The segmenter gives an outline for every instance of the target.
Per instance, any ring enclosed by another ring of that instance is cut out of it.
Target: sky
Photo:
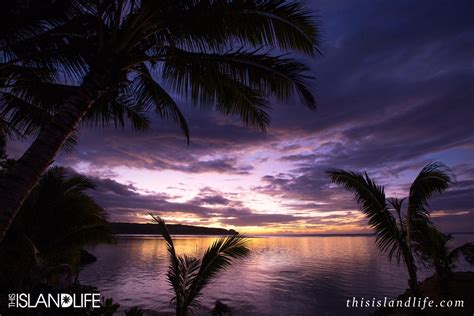
[[[179,96],[175,96],[185,112],[191,131],[191,141],[188,147],[177,126],[154,118],[152,131],[136,132],[124,129],[82,127],[79,142],[73,152],[61,153],[55,162],[91,177],[97,182],[97,191],[90,193],[105,208],[110,221],[150,222],[149,213],[160,214],[170,223],[232,228],[248,233],[268,234],[291,233],[370,233],[365,217],[360,213],[352,195],[331,184],[324,172],[331,167],[366,172],[384,186],[388,196],[405,197],[410,184],[425,164],[431,161],[440,161],[449,166],[457,177],[453,187],[430,203],[433,218],[446,232],[474,232],[474,22],[472,18],[474,2],[429,0],[409,1],[322,1],[305,1],[316,14],[321,30],[323,56],[308,60],[316,80],[313,88],[319,104],[316,112],[307,109],[296,101],[284,105],[273,102],[271,126],[265,134],[243,126],[237,119],[223,117],[215,113],[198,111]],[[9,147],[10,156],[19,155],[25,147],[25,143],[12,143]]]

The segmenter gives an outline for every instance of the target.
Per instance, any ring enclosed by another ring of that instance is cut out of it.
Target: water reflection
[[[395,297],[407,287],[407,275],[403,268],[389,262],[375,247],[373,237],[272,237],[270,238],[252,238],[250,242],[251,255],[248,259],[236,262],[230,269],[224,272],[205,290],[201,299],[202,309],[197,313],[208,313],[217,299],[221,300],[233,308],[235,315],[359,315],[367,314],[370,310],[349,310],[345,308],[346,300],[353,296],[367,298],[388,296]],[[103,296],[112,297],[124,307],[139,306],[146,309],[164,312],[172,312],[169,302],[172,296],[166,280],[167,257],[165,244],[162,239],[152,236],[120,237],[117,245],[103,245],[90,249],[98,258],[97,262],[84,268],[81,272],[81,282],[98,286]],[[204,251],[215,239],[214,237],[175,237],[175,244],[177,253],[200,257]],[[467,241],[468,237],[456,236],[458,242]],[[468,264],[459,264],[459,269],[468,270]],[[421,273],[420,278],[426,277],[427,271]]]

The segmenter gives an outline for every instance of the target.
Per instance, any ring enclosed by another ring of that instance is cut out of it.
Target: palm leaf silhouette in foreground
[[[115,239],[106,220],[105,210],[99,206],[89,193],[95,188],[95,184],[86,177],[68,172],[66,168],[56,167],[51,167],[43,176],[26,201],[7,236],[0,246],[0,275],[0,289],[18,290],[31,289],[38,285],[48,283],[48,275],[54,276],[59,268],[66,267],[78,277],[81,250],[84,246],[105,243],[114,243]]]
[[[188,315],[189,309],[199,304],[198,298],[202,293],[202,291],[219,272],[229,267],[235,259],[243,258],[249,255],[250,251],[247,246],[248,239],[238,234],[216,240],[206,251],[201,259],[177,255],[175,249],[173,241],[166,227],[165,222],[161,217],[150,214],[157,224],[158,230],[165,240],[170,260],[167,275],[168,280],[174,292],[175,296],[172,300],[172,304],[176,306],[176,315],[181,316]]]
[[[176,96],[198,107],[237,117],[246,125],[265,130],[270,122],[269,110],[271,96],[279,101],[300,103],[312,109],[317,106],[312,90],[313,78],[310,67],[296,58],[296,54],[313,57],[319,53],[319,29],[312,14],[302,2],[279,0],[224,0],[206,1],[184,0],[137,1],[129,0],[95,0],[85,1],[65,0],[50,2],[52,7],[47,14],[6,34],[0,33],[2,65],[4,84],[0,84],[0,115],[11,119],[8,126],[35,131],[36,138],[26,152],[8,172],[0,178],[0,243],[4,237],[23,202],[58,152],[84,121],[122,126],[127,122],[137,129],[147,129],[150,114],[175,121],[189,140],[188,127]],[[21,76],[11,69],[25,64],[47,72],[49,76],[42,76],[40,80],[32,80],[33,70]],[[48,17],[50,12],[60,12],[53,18]],[[66,6],[56,10],[59,4]]]
[[[474,264],[474,242],[469,242],[457,247],[453,248],[450,245],[450,241],[454,238],[449,234],[445,234],[441,232],[433,225],[429,223],[420,232],[420,238],[414,236],[416,241],[413,246],[414,251],[422,261],[426,268],[433,268],[438,276],[443,294],[447,294],[449,291],[449,280],[452,276],[453,270],[456,266],[456,262],[462,257],[469,263]]]
[[[387,253],[390,259],[396,258],[398,262],[402,257],[409,274],[409,286],[414,295],[420,295],[417,277],[417,269],[412,247],[421,245],[428,228],[432,226],[429,216],[428,200],[436,194],[442,193],[453,181],[453,177],[447,167],[440,163],[434,162],[426,165],[416,178],[410,188],[407,210],[404,215],[402,210],[405,199],[386,198],[384,187],[376,184],[368,175],[339,169],[333,169],[326,171],[333,183],[344,186],[349,191],[353,192],[362,212],[366,215],[369,220],[368,224],[376,233],[376,243],[382,252]]]

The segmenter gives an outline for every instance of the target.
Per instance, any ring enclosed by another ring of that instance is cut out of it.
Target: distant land
[[[234,230],[230,229],[203,227],[187,225],[175,224],[166,224],[167,228],[171,235],[232,235],[238,233]],[[158,234],[158,232],[156,224],[122,223],[124,222],[114,222],[110,224],[112,231],[116,234]]]
[[[229,230],[221,228],[216,228],[196,226],[176,224],[168,224],[167,227],[171,235],[232,235],[238,232],[232,229]],[[159,234],[156,227],[156,224],[150,223],[145,224],[118,222],[109,223],[114,234],[124,234],[137,235],[144,234],[148,235],[153,234]],[[375,236],[374,233],[316,233],[301,234],[281,233],[279,234],[258,234],[254,237],[272,237],[270,236],[279,237],[352,237]],[[452,235],[470,235],[474,234],[473,232],[453,232]]]

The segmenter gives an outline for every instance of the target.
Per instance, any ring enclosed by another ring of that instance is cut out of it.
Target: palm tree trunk
[[[52,117],[50,121],[42,128],[35,140],[19,160],[0,178],[0,244],[5,236],[20,208],[27,197],[36,184],[43,173],[53,161],[54,157],[77,127],[81,120],[87,113],[96,100],[103,94],[106,89],[106,83],[110,81],[111,68],[107,69],[105,65],[99,69],[91,70],[85,78],[76,93],[65,100],[62,110]]]
[[[177,305],[176,312],[176,316],[186,316],[188,315],[188,311],[186,307],[181,306],[181,307]]]
[[[419,289],[417,277],[417,270],[412,253],[411,240],[412,220],[413,220],[412,216],[412,212],[410,206],[408,208],[406,230],[407,235],[406,246],[407,248],[405,256],[405,260],[407,268],[409,275],[409,285],[413,295],[418,298],[421,294]]]
[[[405,255],[405,261],[409,275],[409,286],[413,296],[418,297],[421,295],[418,283],[417,276],[417,268],[414,262],[414,259],[410,252]]]
[[[435,263],[435,267],[436,275],[437,273],[439,279],[440,293],[446,296],[449,292],[448,286],[449,282],[449,270],[447,270],[441,265],[439,263]]]

